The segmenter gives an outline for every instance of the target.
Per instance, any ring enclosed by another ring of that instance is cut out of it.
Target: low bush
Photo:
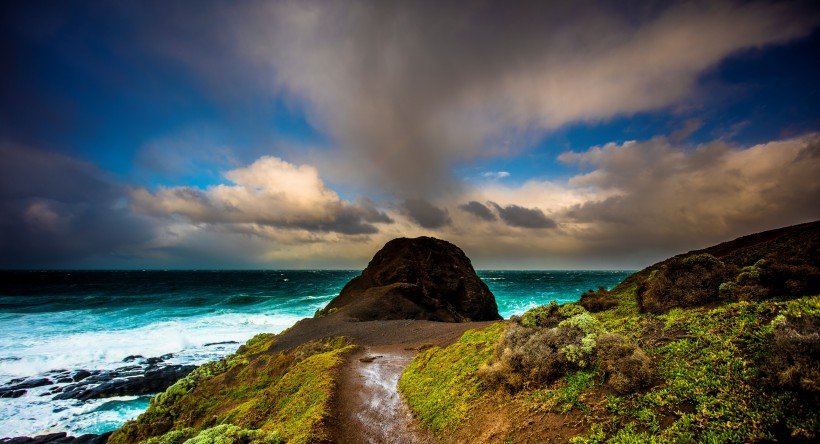
[[[770,381],[777,385],[810,392],[820,392],[820,317],[809,315],[798,317],[779,316],[774,322],[774,333],[772,347],[772,358],[769,368]]]
[[[517,324],[511,324],[496,348],[495,354],[490,364],[481,368],[479,374],[487,382],[492,385],[505,387],[512,391],[520,390],[528,383],[540,383],[560,378],[572,365],[565,350],[569,346],[580,346],[584,333],[577,329],[571,328],[530,328]]]
[[[597,357],[600,368],[606,375],[608,384],[617,392],[621,394],[631,393],[639,389],[650,385],[652,377],[652,361],[643,351],[640,347],[632,343],[624,336],[617,334],[603,334],[597,340]]]
[[[728,266],[710,254],[696,254],[670,260],[668,264],[641,285],[638,290],[637,294],[639,309],[658,314],[677,307],[683,308],[707,305],[721,300],[720,286],[736,274],[736,268]]]
[[[601,330],[599,322],[580,306],[575,304],[557,305],[554,301],[547,305],[530,309],[522,316],[520,322],[512,322],[497,345],[492,360],[480,369],[479,374],[490,385],[503,387],[511,391],[517,391],[530,384],[542,384],[558,379],[570,371],[589,367],[594,361],[595,342],[596,336]]]
[[[281,444],[285,441],[275,432],[267,432],[259,430],[248,430],[232,425],[224,424],[199,432],[196,436],[184,442],[191,444]]]
[[[544,305],[532,308],[526,311],[521,318],[516,318],[520,323],[522,325],[529,328],[534,328],[538,327],[549,328],[556,327],[563,318],[561,316],[558,311],[559,307],[556,301],[552,300],[548,305]]]
[[[579,300],[580,305],[590,312],[595,313],[607,310],[613,308],[618,305],[618,301],[614,298],[606,288],[607,287],[600,286],[597,291],[589,290],[581,295],[580,302]]]

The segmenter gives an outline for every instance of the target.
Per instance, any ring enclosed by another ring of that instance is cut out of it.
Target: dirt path
[[[337,405],[338,425],[333,441],[340,443],[368,443],[372,444],[393,443],[424,444],[436,442],[430,434],[418,427],[407,406],[397,389],[398,380],[403,370],[410,362],[417,352],[394,347],[363,347],[356,353],[351,356],[340,374]]]
[[[403,369],[407,366],[420,348],[432,346],[445,347],[457,340],[467,329],[480,329],[491,325],[494,321],[463,323],[451,323],[413,320],[400,320],[357,322],[335,316],[302,320],[278,337],[274,345],[267,353],[276,353],[315,339],[339,336],[345,336],[359,346],[358,350],[349,356],[339,375],[331,415],[326,425],[330,440],[335,443],[351,444],[368,443],[400,443],[423,444],[437,442],[417,427],[406,405],[396,389],[396,385]],[[370,362],[363,362],[359,360],[374,356],[382,356]]]

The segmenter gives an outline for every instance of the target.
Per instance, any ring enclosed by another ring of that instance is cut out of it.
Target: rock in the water
[[[415,239],[401,238],[390,241],[376,254],[362,274],[349,282],[337,297],[330,302],[324,310],[325,313],[338,313],[360,321],[410,319],[456,322],[494,320],[500,319],[495,299],[488,287],[476,274],[470,261],[461,249],[448,242],[430,237],[420,237]]]
[[[14,389],[0,388],[0,398],[18,398],[26,394],[28,390],[20,389]]]
[[[76,372],[75,372],[73,376],[72,377],[73,381],[76,382],[80,381],[92,375],[92,373],[86,370],[80,370]]]
[[[27,393],[27,389],[50,385],[54,384],[54,382],[47,378],[34,378],[36,379],[20,380],[13,380],[10,385],[0,388],[0,398],[17,398]]]
[[[127,367],[109,372],[101,373],[85,379],[77,383],[67,386],[58,394],[52,398],[56,400],[71,399],[85,400],[118,396],[140,395],[160,392],[166,389],[195,369],[195,365],[169,365],[164,367],[150,367],[146,369],[144,375],[134,375],[132,369]]]

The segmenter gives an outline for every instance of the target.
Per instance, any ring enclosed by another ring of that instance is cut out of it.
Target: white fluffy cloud
[[[298,166],[274,157],[264,156],[247,167],[230,170],[224,175],[232,184],[222,184],[202,189],[191,187],[161,187],[153,193],[143,188],[134,190],[132,194],[132,204],[135,211],[161,217],[180,216],[194,223],[212,224],[233,231],[264,235],[272,228],[299,229],[314,232],[332,232],[351,235],[376,233],[377,229],[372,223],[391,223],[390,219],[367,202],[351,203],[340,198],[338,194],[327,187],[314,167],[307,165]]]
[[[153,193],[143,189],[132,192],[132,207],[139,212],[167,218],[169,233],[157,248],[185,253],[212,245],[228,255],[227,245],[244,245],[236,255],[251,254],[256,262],[299,265],[352,266],[364,263],[383,244],[394,237],[428,235],[446,238],[463,247],[479,266],[540,267],[597,267],[636,268],[670,255],[758,231],[820,218],[820,135],[811,135],[741,148],[719,140],[697,146],[685,146],[672,137],[605,145],[560,155],[560,161],[584,171],[565,181],[529,181],[515,187],[489,180],[462,193],[436,200],[407,200],[380,208],[371,202],[348,203],[326,185],[315,168],[307,165],[298,166],[273,157],[263,157],[247,167],[226,172],[229,183],[202,190],[188,187],[162,188]],[[248,238],[265,240],[261,243],[250,242]]]

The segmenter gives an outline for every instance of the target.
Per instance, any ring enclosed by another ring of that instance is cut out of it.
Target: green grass
[[[342,337],[305,343],[294,349],[274,354],[265,353],[276,339],[274,335],[261,335],[254,338],[236,354],[223,360],[204,365],[153,399],[148,410],[136,420],[127,423],[112,435],[109,441],[113,444],[137,443],[152,439],[151,444],[178,444],[197,435],[201,443],[221,443],[230,444],[234,442],[269,444],[283,439],[290,443],[303,443],[324,440],[322,423],[329,414],[329,404],[335,385],[335,371],[343,362],[342,355],[355,347]]]
[[[604,329],[626,336],[642,346],[654,362],[653,383],[650,387],[628,395],[607,394],[600,371],[595,367],[569,372],[559,381],[546,386],[528,386],[514,397],[532,412],[566,413],[580,410],[590,427],[585,434],[572,440],[579,443],[706,443],[814,440],[820,436],[820,412],[817,395],[773,386],[768,383],[766,369],[772,353],[775,320],[783,317],[820,316],[820,295],[786,300],[744,301],[729,303],[713,308],[677,308],[660,315],[639,312],[634,304],[625,304],[594,315]],[[485,389],[475,373],[493,354],[493,345],[500,340],[503,330],[498,323],[487,330],[467,333],[460,341],[445,349],[433,348],[419,355],[402,375],[400,387],[414,413],[422,423],[444,438],[471,414],[470,407],[482,399],[487,401],[497,394]],[[635,287],[629,285],[618,297],[626,302]],[[510,407],[499,403],[499,409]]]
[[[786,389],[768,387],[763,380],[763,368],[771,351],[773,332],[773,320],[779,313],[787,313],[793,316],[817,314],[820,310],[820,295],[787,301],[738,302],[711,309],[677,309],[656,317],[652,315],[636,315],[618,322],[607,322],[609,328],[618,331],[648,326],[657,321],[663,322],[662,331],[679,331],[680,338],[661,346],[645,349],[657,362],[656,375],[663,382],[644,392],[625,396],[609,396],[606,405],[605,421],[576,442],[605,442],[616,443],[651,442],[752,442],[783,438],[783,428],[788,439],[815,439],[820,431],[820,412],[811,403],[800,402],[800,394]],[[666,418],[666,427],[661,426],[661,418]]]
[[[582,400],[582,394],[600,385],[601,375],[597,369],[588,369],[569,373],[558,383],[551,387],[537,388],[525,393],[521,397],[529,408],[548,411],[557,411],[561,413],[567,413],[576,408],[587,413],[591,410]]]
[[[421,423],[438,435],[451,429],[469,417],[474,401],[481,396],[485,389],[482,382],[477,376],[478,368],[487,362],[494,352],[494,348],[506,328],[504,323],[499,322],[481,330],[469,330],[455,343],[445,348],[434,347],[420,353],[405,370],[399,381],[399,389],[405,398],[411,410]]]

